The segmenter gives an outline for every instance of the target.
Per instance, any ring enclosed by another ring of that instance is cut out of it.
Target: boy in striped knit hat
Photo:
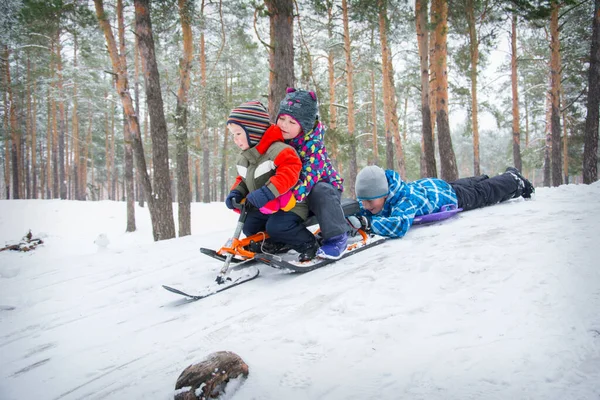
[[[269,116],[264,106],[258,101],[250,101],[242,104],[232,110],[227,121],[227,126],[236,145],[241,151],[236,163],[238,174],[235,183],[225,201],[228,208],[233,209],[233,199],[240,203],[244,197],[253,207],[248,213],[243,230],[245,235],[249,236],[265,230],[272,239],[252,251],[260,250],[271,252],[286,245],[298,252],[300,262],[314,258],[319,245],[314,236],[303,224],[308,215],[308,205],[296,201],[291,189],[297,184],[302,165],[299,156],[291,146],[285,144],[281,129],[277,126],[270,123]],[[264,244],[269,244],[268,249],[265,248]]]

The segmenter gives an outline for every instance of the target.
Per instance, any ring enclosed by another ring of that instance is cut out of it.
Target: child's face
[[[227,126],[230,132],[237,147],[241,149],[241,150],[245,150],[249,148],[248,140],[246,134],[244,130],[240,125],[234,124],[228,124]]]
[[[292,139],[298,136],[302,131],[302,129],[298,122],[295,119],[288,115],[283,114],[277,119],[277,124],[282,131],[283,138],[286,140]]]
[[[362,205],[364,209],[369,211],[372,214],[377,214],[381,212],[383,208],[387,196],[371,200],[361,200]]]

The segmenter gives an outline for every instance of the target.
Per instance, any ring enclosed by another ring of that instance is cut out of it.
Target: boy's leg
[[[516,197],[520,196],[522,191],[517,181],[513,175],[509,173],[505,173],[491,178],[468,184],[462,184],[459,182],[451,182],[450,184],[457,194],[458,206],[466,211],[491,205]]]
[[[248,212],[245,223],[244,222],[243,232],[246,236],[250,236],[262,231],[265,231],[267,222],[269,215],[262,214],[258,209],[253,209]]]
[[[335,237],[347,232],[348,226],[341,205],[341,192],[330,184],[325,182],[318,182],[312,189],[307,199],[307,201],[310,211],[315,214],[319,224],[322,238],[325,240]]]
[[[310,242],[316,241],[313,234],[303,225],[303,220],[297,214],[290,212],[278,211],[278,212],[270,215],[266,225],[266,230],[272,240],[282,243],[288,244],[294,248],[296,248]]]
[[[488,179],[490,179],[488,175],[483,174],[478,176],[473,177],[461,178],[455,181],[451,182],[448,182],[452,185],[461,185],[472,186],[478,182]]]
[[[271,215],[267,222],[266,230],[272,240],[289,245],[293,249],[300,253],[299,260],[306,261],[314,258],[319,247],[317,240],[311,232],[304,226],[302,218],[293,212],[287,212],[280,211]]]

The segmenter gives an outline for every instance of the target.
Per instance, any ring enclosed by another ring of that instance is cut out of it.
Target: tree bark
[[[32,198],[37,200],[38,196],[38,183],[37,176],[38,178],[37,167],[37,103],[37,83],[34,79],[33,90],[33,104],[32,127],[32,150],[31,159],[32,181]],[[34,71],[35,74],[35,68]]]
[[[11,83],[9,52],[8,46],[5,45],[5,76],[6,88],[8,99],[8,108],[10,128],[11,144],[12,185],[13,199],[22,199],[21,183],[20,179],[21,175],[20,164],[21,166],[21,137],[17,121],[17,116],[16,101],[14,101]]]
[[[438,138],[441,168],[441,178],[447,181],[453,181],[458,179],[458,173],[455,154],[453,149],[448,117],[448,90],[447,67],[447,21],[448,5],[446,0],[434,0],[434,3],[438,3],[438,11],[435,32],[435,50],[436,58],[433,62],[435,69],[436,110],[437,109],[436,121],[438,129]]]
[[[550,43],[551,53],[550,71],[551,79],[551,126],[552,148],[552,186],[559,186],[562,182],[561,138],[560,115],[560,86],[561,88],[560,75],[561,64],[558,16],[560,5],[558,2],[552,1],[552,9],[550,25],[551,37],[551,45]]]
[[[119,59],[115,40],[109,23],[104,12],[102,0],[94,0],[98,21],[104,33],[112,65],[113,71],[117,79],[117,91],[120,97],[126,115],[130,130],[133,136],[133,141],[137,168],[141,175],[148,204],[152,223],[154,240],[161,240],[173,237],[174,232],[173,213],[162,216],[160,207],[154,205],[157,201],[152,190],[152,185],[146,167],[139,123],[129,91],[127,75],[124,67]],[[173,227],[172,230],[173,235],[168,236],[169,232],[163,233],[162,229],[164,220],[167,220],[167,226],[169,217]]]
[[[520,148],[520,117],[519,104],[518,85],[517,62],[518,57],[517,50],[517,15],[513,12],[512,20],[511,43],[511,76],[512,98],[512,115],[513,119],[512,124],[512,134],[513,138],[512,142],[513,158],[514,166],[520,171],[522,171],[522,162]]]
[[[265,0],[269,15],[270,23],[270,44],[269,63],[270,67],[269,82],[269,96],[268,109],[271,120],[275,121],[280,102],[285,96],[287,88],[295,86],[294,75],[293,20],[293,2],[288,0]]]
[[[351,56],[351,45],[349,29],[349,21],[347,0],[342,0],[343,25],[344,37],[344,46],[346,65],[346,78],[348,101],[348,135],[350,144],[349,165],[349,178],[346,183],[345,188],[351,198],[355,198],[355,184],[357,172],[357,156],[355,132],[355,108],[354,99],[353,76],[353,64]]]
[[[329,46],[327,53],[328,85],[329,91],[329,115],[328,138],[330,138],[328,143],[331,144],[331,154],[332,160],[338,169],[338,173],[341,173],[337,162],[338,152],[337,148],[338,148],[337,138],[330,139],[337,133],[337,109],[335,105],[336,97],[335,56],[333,46]],[[333,44],[334,36],[334,31],[333,0],[326,0],[327,14],[327,30],[328,40]]]
[[[6,71],[8,71],[8,57],[5,57],[5,61],[7,66],[5,72],[2,77],[4,87],[6,88],[3,92],[3,97],[4,115],[3,122],[4,132],[8,133],[4,137],[4,170],[5,190],[6,200],[10,199],[10,186],[11,182],[10,177],[10,160],[11,162],[10,153],[11,146],[10,141],[10,134],[9,109],[7,76]]]
[[[67,199],[67,192],[65,168],[65,130],[66,126],[65,107],[64,101],[62,100],[63,94],[62,58],[60,40],[61,35],[59,30],[57,34],[56,50],[57,62],[58,92],[60,99],[58,103],[59,113],[58,149],[58,177],[59,181],[58,186],[60,193],[60,199]]]
[[[201,139],[200,144],[202,147],[202,190],[203,188],[202,200],[205,204],[210,202],[210,149],[209,128],[207,122],[207,79],[206,62],[204,24],[202,27],[200,38],[200,49],[199,53],[200,59],[200,73],[201,77],[200,81],[201,93],[200,97],[201,105]],[[201,12],[201,19],[204,15],[204,1],[202,1]]]
[[[155,56],[153,35],[150,17],[149,0],[135,0],[136,30],[138,37],[141,57],[144,65],[145,85],[150,120],[154,174],[154,190],[152,194],[155,199],[157,210],[158,224],[160,228],[158,241],[175,237],[175,228],[173,216],[168,157],[168,135],[159,78],[159,74]]]
[[[72,130],[73,143],[72,147],[73,153],[73,186],[74,198],[77,200],[85,200],[81,195],[82,191],[80,186],[83,184],[80,182],[81,160],[81,148],[79,136],[78,105],[78,88],[76,76],[73,81],[73,93]],[[74,44],[73,45],[73,66],[75,71],[77,71],[77,37],[75,34],[73,37]]]
[[[386,117],[384,120],[386,124],[386,144],[390,144],[392,140],[387,138],[388,134],[395,139],[395,154],[392,153],[397,160],[399,174],[404,180],[406,174],[404,157],[401,139],[399,132],[399,124],[397,112],[397,105],[391,58],[387,37],[388,26],[387,9],[387,0],[378,0],[379,14],[379,26],[382,58],[384,110]],[[393,159],[387,159],[387,165],[393,165]],[[390,154],[389,149],[385,154]]]
[[[375,72],[374,67],[371,70],[371,109],[372,131],[372,144],[373,158],[369,164],[379,165],[378,135],[377,112],[377,94],[375,86]]]
[[[551,186],[552,179],[551,174],[551,158],[552,146],[551,123],[551,104],[552,102],[550,94],[550,89],[546,94],[546,110],[545,117],[546,121],[545,128],[545,139],[544,158],[544,162],[543,185],[547,187]]]
[[[477,88],[479,49],[479,41],[478,37],[474,11],[474,0],[466,0],[466,10],[469,35],[471,70],[471,110],[473,139],[474,171],[475,176],[480,176],[480,143],[478,123],[478,111]]]
[[[176,116],[177,142],[177,188],[178,208],[179,236],[191,235],[191,198],[189,164],[188,149],[188,125],[187,121],[188,107],[188,93],[191,81],[190,73],[193,55],[193,45],[192,32],[190,22],[192,10],[190,3],[186,0],[178,0],[179,12],[183,36],[183,53],[180,62],[180,84],[177,96]]]
[[[134,186],[133,155],[131,135],[127,121],[127,117],[124,111],[123,112],[124,158],[124,180],[127,215],[126,218],[126,232],[136,232],[135,209]],[[125,27],[123,13],[123,0],[117,0],[117,12],[120,60],[121,65],[124,69],[125,74],[127,74],[127,66],[125,40]]]
[[[599,130],[600,79],[600,0],[595,0],[594,5],[594,15],[592,21],[592,32],[590,56],[590,67],[588,73],[588,84],[587,113],[585,125],[584,150],[583,157],[583,183],[590,184],[598,180],[598,152]]]

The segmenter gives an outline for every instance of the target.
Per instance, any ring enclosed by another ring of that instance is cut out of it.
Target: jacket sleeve
[[[315,184],[318,183],[323,172],[320,166],[322,158],[322,150],[323,146],[321,141],[315,141],[307,146],[311,151],[304,156],[302,160],[302,167],[297,185],[293,189],[296,200],[300,202],[306,200],[306,198],[310,193]]]
[[[274,162],[276,168],[275,173],[269,180],[267,186],[272,193],[277,197],[289,191],[298,181],[299,174],[302,167],[302,162],[294,149],[290,147],[286,147],[275,157]]]
[[[375,215],[371,217],[371,230],[378,235],[397,238],[403,237],[411,226],[415,217],[417,208],[407,199],[403,199],[400,203],[393,207],[389,217]]]
[[[242,177],[238,175],[234,184],[233,185],[230,190],[237,190],[242,193],[242,194],[245,198],[249,192],[249,191]]]

